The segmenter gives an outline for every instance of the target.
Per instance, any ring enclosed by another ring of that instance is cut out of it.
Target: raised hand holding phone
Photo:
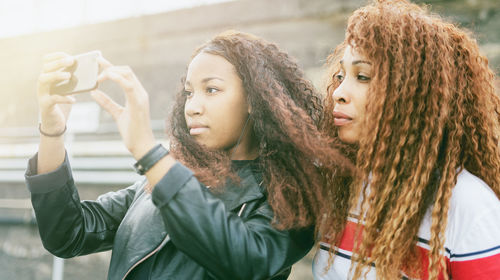
[[[71,96],[64,96],[52,94],[51,90],[54,84],[71,80],[71,73],[64,70],[73,65],[75,61],[74,57],[62,52],[58,52],[49,54],[43,57],[43,64],[41,73],[39,76],[37,84],[37,93],[40,115],[40,129],[49,134],[57,134],[65,129],[67,119],[71,108],[71,104],[75,103],[75,98]]]
[[[44,59],[43,70],[39,77],[37,93],[41,115],[40,131],[41,137],[38,155],[38,174],[49,172],[56,170],[64,160],[65,150],[63,136],[70,111],[75,99],[71,94],[81,92],[95,88],[98,83],[107,80],[115,82],[124,90],[126,101],[124,106],[119,105],[105,93],[96,89],[91,91],[91,95],[101,107],[110,113],[116,122],[120,133],[127,148],[135,158],[139,159],[157,144],[152,131],[150,116],[149,98],[147,93],[129,66],[114,66],[99,55],[88,54],[73,56],[61,52],[47,55]],[[154,186],[174,162],[170,159],[159,163],[147,174],[149,182]],[[75,76],[82,86],[76,85],[70,89],[61,87],[56,91],[57,85],[71,84],[71,80]],[[95,63],[82,62],[82,57],[95,59]],[[95,68],[102,70],[98,76],[95,75]],[[78,71],[78,69],[90,69],[90,71]]]
[[[43,62],[42,72],[39,77],[38,84],[38,94],[41,116],[40,130],[47,135],[58,135],[64,132],[71,105],[62,105],[75,103],[75,98],[67,96],[77,93],[87,92],[97,88],[97,77],[99,73],[99,66],[96,59],[101,56],[100,51],[93,51],[83,54],[72,56],[61,52],[48,54],[43,58]]]

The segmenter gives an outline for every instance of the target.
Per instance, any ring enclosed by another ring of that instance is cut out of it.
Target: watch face
[[[137,163],[135,164],[133,165],[135,166],[133,166],[136,172],[141,175],[145,175],[144,174],[146,170],[144,170],[144,168],[141,164]]]

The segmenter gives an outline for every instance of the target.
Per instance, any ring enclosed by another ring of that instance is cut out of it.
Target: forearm
[[[37,219],[41,239],[44,246],[48,251],[57,256],[61,257],[68,258],[111,249],[117,226],[117,221],[121,220],[117,216],[121,217],[121,211],[115,211],[118,213],[109,213],[107,206],[99,201],[86,201],[80,202],[77,191],[70,180],[61,188],[48,193],[32,193],[31,196],[32,203]]]
[[[180,201],[177,197],[166,207],[161,209],[167,231],[176,247],[205,267],[218,278],[225,279],[267,279],[288,268],[306,254],[312,246],[313,235],[306,232],[298,232],[280,231],[272,227],[270,217],[259,213],[258,209],[248,210],[256,212],[249,217],[242,218],[233,213],[225,211],[221,202],[209,197],[206,204],[196,203],[196,197],[187,198]],[[179,213],[187,213],[183,215]]]
[[[260,279],[272,276],[289,267],[296,261],[303,257],[311,247],[313,242],[312,232],[302,232],[297,235],[287,231],[279,231],[271,226],[272,210],[257,194],[245,208],[246,214],[239,216],[236,212],[240,207],[225,205],[223,201],[211,194],[192,176],[192,172],[180,165],[176,165],[157,185],[153,193],[153,201],[159,209],[165,223],[166,229],[177,248],[194,259],[208,269],[219,278],[226,278],[230,275],[240,279]],[[244,184],[241,188],[250,186]]]
[[[31,193],[31,200],[36,217],[41,240],[44,246],[48,251],[57,256],[67,258],[76,256],[80,254],[81,245],[79,244],[83,239],[80,234],[84,232],[82,229],[84,224],[83,221],[80,202],[75,200],[71,195],[74,194],[69,186],[66,185],[59,187],[71,190],[69,191],[59,189],[46,193]]]
[[[37,174],[42,174],[54,171],[63,163],[65,158],[64,135],[56,137],[51,137],[40,135],[40,142],[39,146],[38,157]]]
[[[80,204],[79,197],[74,185],[69,162],[64,162],[54,170],[50,172],[42,174],[36,174],[39,155],[35,155],[29,161],[27,170],[25,176],[27,187],[31,194],[31,200],[36,217],[41,239],[45,248],[54,254],[63,257],[71,257],[77,254],[72,243],[78,239],[78,233],[84,232],[80,230],[83,225],[82,218],[82,210]]]
[[[161,209],[167,231],[177,248],[201,264],[219,278],[224,279],[266,279],[289,267],[296,261],[305,255],[308,250],[298,251],[294,246],[289,233],[272,228],[270,219],[262,215],[256,215],[252,217],[240,218],[236,214],[225,211],[221,202],[216,199],[208,199],[206,204],[189,205],[189,201],[183,199],[182,203],[177,203],[177,198],[169,206]]]
[[[158,184],[162,178],[163,178],[176,162],[174,158],[170,155],[167,155],[156,163],[151,169],[146,172],[146,177],[151,189]]]
[[[34,174],[37,169],[37,155],[30,159],[25,176],[28,189],[31,193],[32,204],[36,215],[40,234],[44,245],[51,253],[63,257],[68,257],[106,250],[111,248],[116,230],[120,224],[135,196],[137,189],[142,186],[142,182],[138,182],[128,188],[102,195],[94,201],[85,201],[81,202],[72,176],[69,162],[65,161],[54,171],[40,175]]]

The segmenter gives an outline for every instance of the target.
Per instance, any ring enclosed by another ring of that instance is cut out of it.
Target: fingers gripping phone
[[[90,91],[96,89],[98,85],[97,83],[97,79],[99,72],[99,66],[97,58],[101,56],[101,51],[94,51],[81,54],[75,56],[75,63],[63,70],[72,74],[70,79],[62,81],[51,86],[51,94],[66,95]]]

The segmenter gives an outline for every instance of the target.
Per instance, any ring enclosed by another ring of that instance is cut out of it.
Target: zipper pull
[[[238,213],[238,216],[242,217],[241,216],[241,215],[243,212],[247,204],[248,203],[244,203],[240,209]]]

